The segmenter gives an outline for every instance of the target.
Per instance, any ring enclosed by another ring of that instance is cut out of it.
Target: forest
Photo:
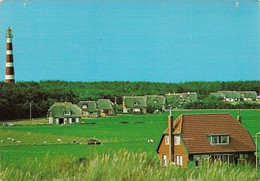
[[[198,101],[186,103],[181,108],[203,109],[210,108],[236,108],[240,109],[245,108],[260,108],[259,104],[255,103],[242,102],[235,105],[225,103],[217,98],[207,97],[210,93],[222,90],[245,91],[256,91],[258,96],[260,93],[260,81],[233,81],[225,82],[221,81],[209,82],[190,82],[170,83],[148,82],[121,82],[117,81],[111,82],[78,82],[56,81],[41,81],[39,82],[26,82],[8,83],[0,82],[0,120],[7,120],[29,118],[30,104],[31,102],[32,116],[33,118],[46,116],[47,111],[54,102],[61,101],[69,101],[73,103],[77,103],[81,100],[96,100],[100,98],[107,98],[114,102],[116,98],[118,104],[122,104],[122,96],[127,95],[164,95],[167,93],[197,92],[198,96]]]

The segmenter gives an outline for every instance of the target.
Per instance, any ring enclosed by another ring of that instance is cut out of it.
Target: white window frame
[[[167,156],[168,155],[164,154],[162,156],[162,166],[165,166],[163,167],[167,166]]]
[[[182,155],[176,155],[176,165],[179,166],[183,166],[183,160]]]
[[[165,145],[169,145],[169,136],[165,136]]]
[[[71,115],[71,111],[70,110],[68,111],[64,111],[64,115]]]
[[[230,136],[226,134],[220,135],[222,134],[217,134],[215,135],[210,135],[210,139],[208,140],[210,140],[210,144],[213,145],[228,145],[230,142]],[[223,143],[222,140],[222,139],[224,136],[227,137],[227,143]],[[213,143],[213,137],[216,137],[217,138],[217,142],[215,143]]]
[[[174,145],[181,145],[181,144],[180,141],[181,143],[180,136],[176,135],[178,136],[174,136]]]

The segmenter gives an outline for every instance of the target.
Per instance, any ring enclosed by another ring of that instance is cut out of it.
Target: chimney
[[[9,28],[8,27],[6,34],[7,41],[6,48],[6,69],[5,82],[8,83],[13,83],[15,82],[14,75],[14,67],[13,58],[12,43],[12,39],[13,35],[12,34],[12,30]]]
[[[240,109],[238,112],[237,121],[241,123],[242,125],[242,118],[240,114]]]
[[[168,117],[168,122],[169,138],[169,165],[171,165],[173,161],[173,149],[174,145],[173,142],[174,144],[173,138],[174,140],[173,133],[174,126],[173,122],[172,109],[170,109],[170,113]]]

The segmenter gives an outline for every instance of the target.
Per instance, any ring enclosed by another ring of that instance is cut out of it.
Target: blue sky
[[[0,5],[0,80],[4,81],[5,63],[5,31],[10,25],[14,35],[13,41],[16,81],[64,80],[71,81],[146,81],[165,82],[204,81],[259,80],[260,76],[260,3],[254,0],[245,0],[241,1],[227,0],[210,1],[202,0],[183,0],[173,1],[165,0],[161,1],[157,0],[96,1],[70,0],[32,0],[28,1],[12,0],[4,0]]]

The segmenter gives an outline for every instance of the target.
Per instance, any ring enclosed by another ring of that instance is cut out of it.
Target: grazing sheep
[[[16,141],[13,137],[12,140],[12,142],[15,142]]]
[[[11,140],[13,138],[10,137],[8,138],[7,139],[7,140]]]
[[[147,139],[148,143],[154,143],[155,142],[154,139],[148,139],[148,141]]]
[[[4,141],[5,140],[1,140],[0,142],[3,143]]]
[[[21,143],[21,141],[17,141],[17,143]]]
[[[61,139],[57,139],[58,142],[62,142],[62,140]]]
[[[29,133],[28,131],[28,135],[31,135],[30,131]]]
[[[48,142],[44,141],[44,145],[45,144]]]

